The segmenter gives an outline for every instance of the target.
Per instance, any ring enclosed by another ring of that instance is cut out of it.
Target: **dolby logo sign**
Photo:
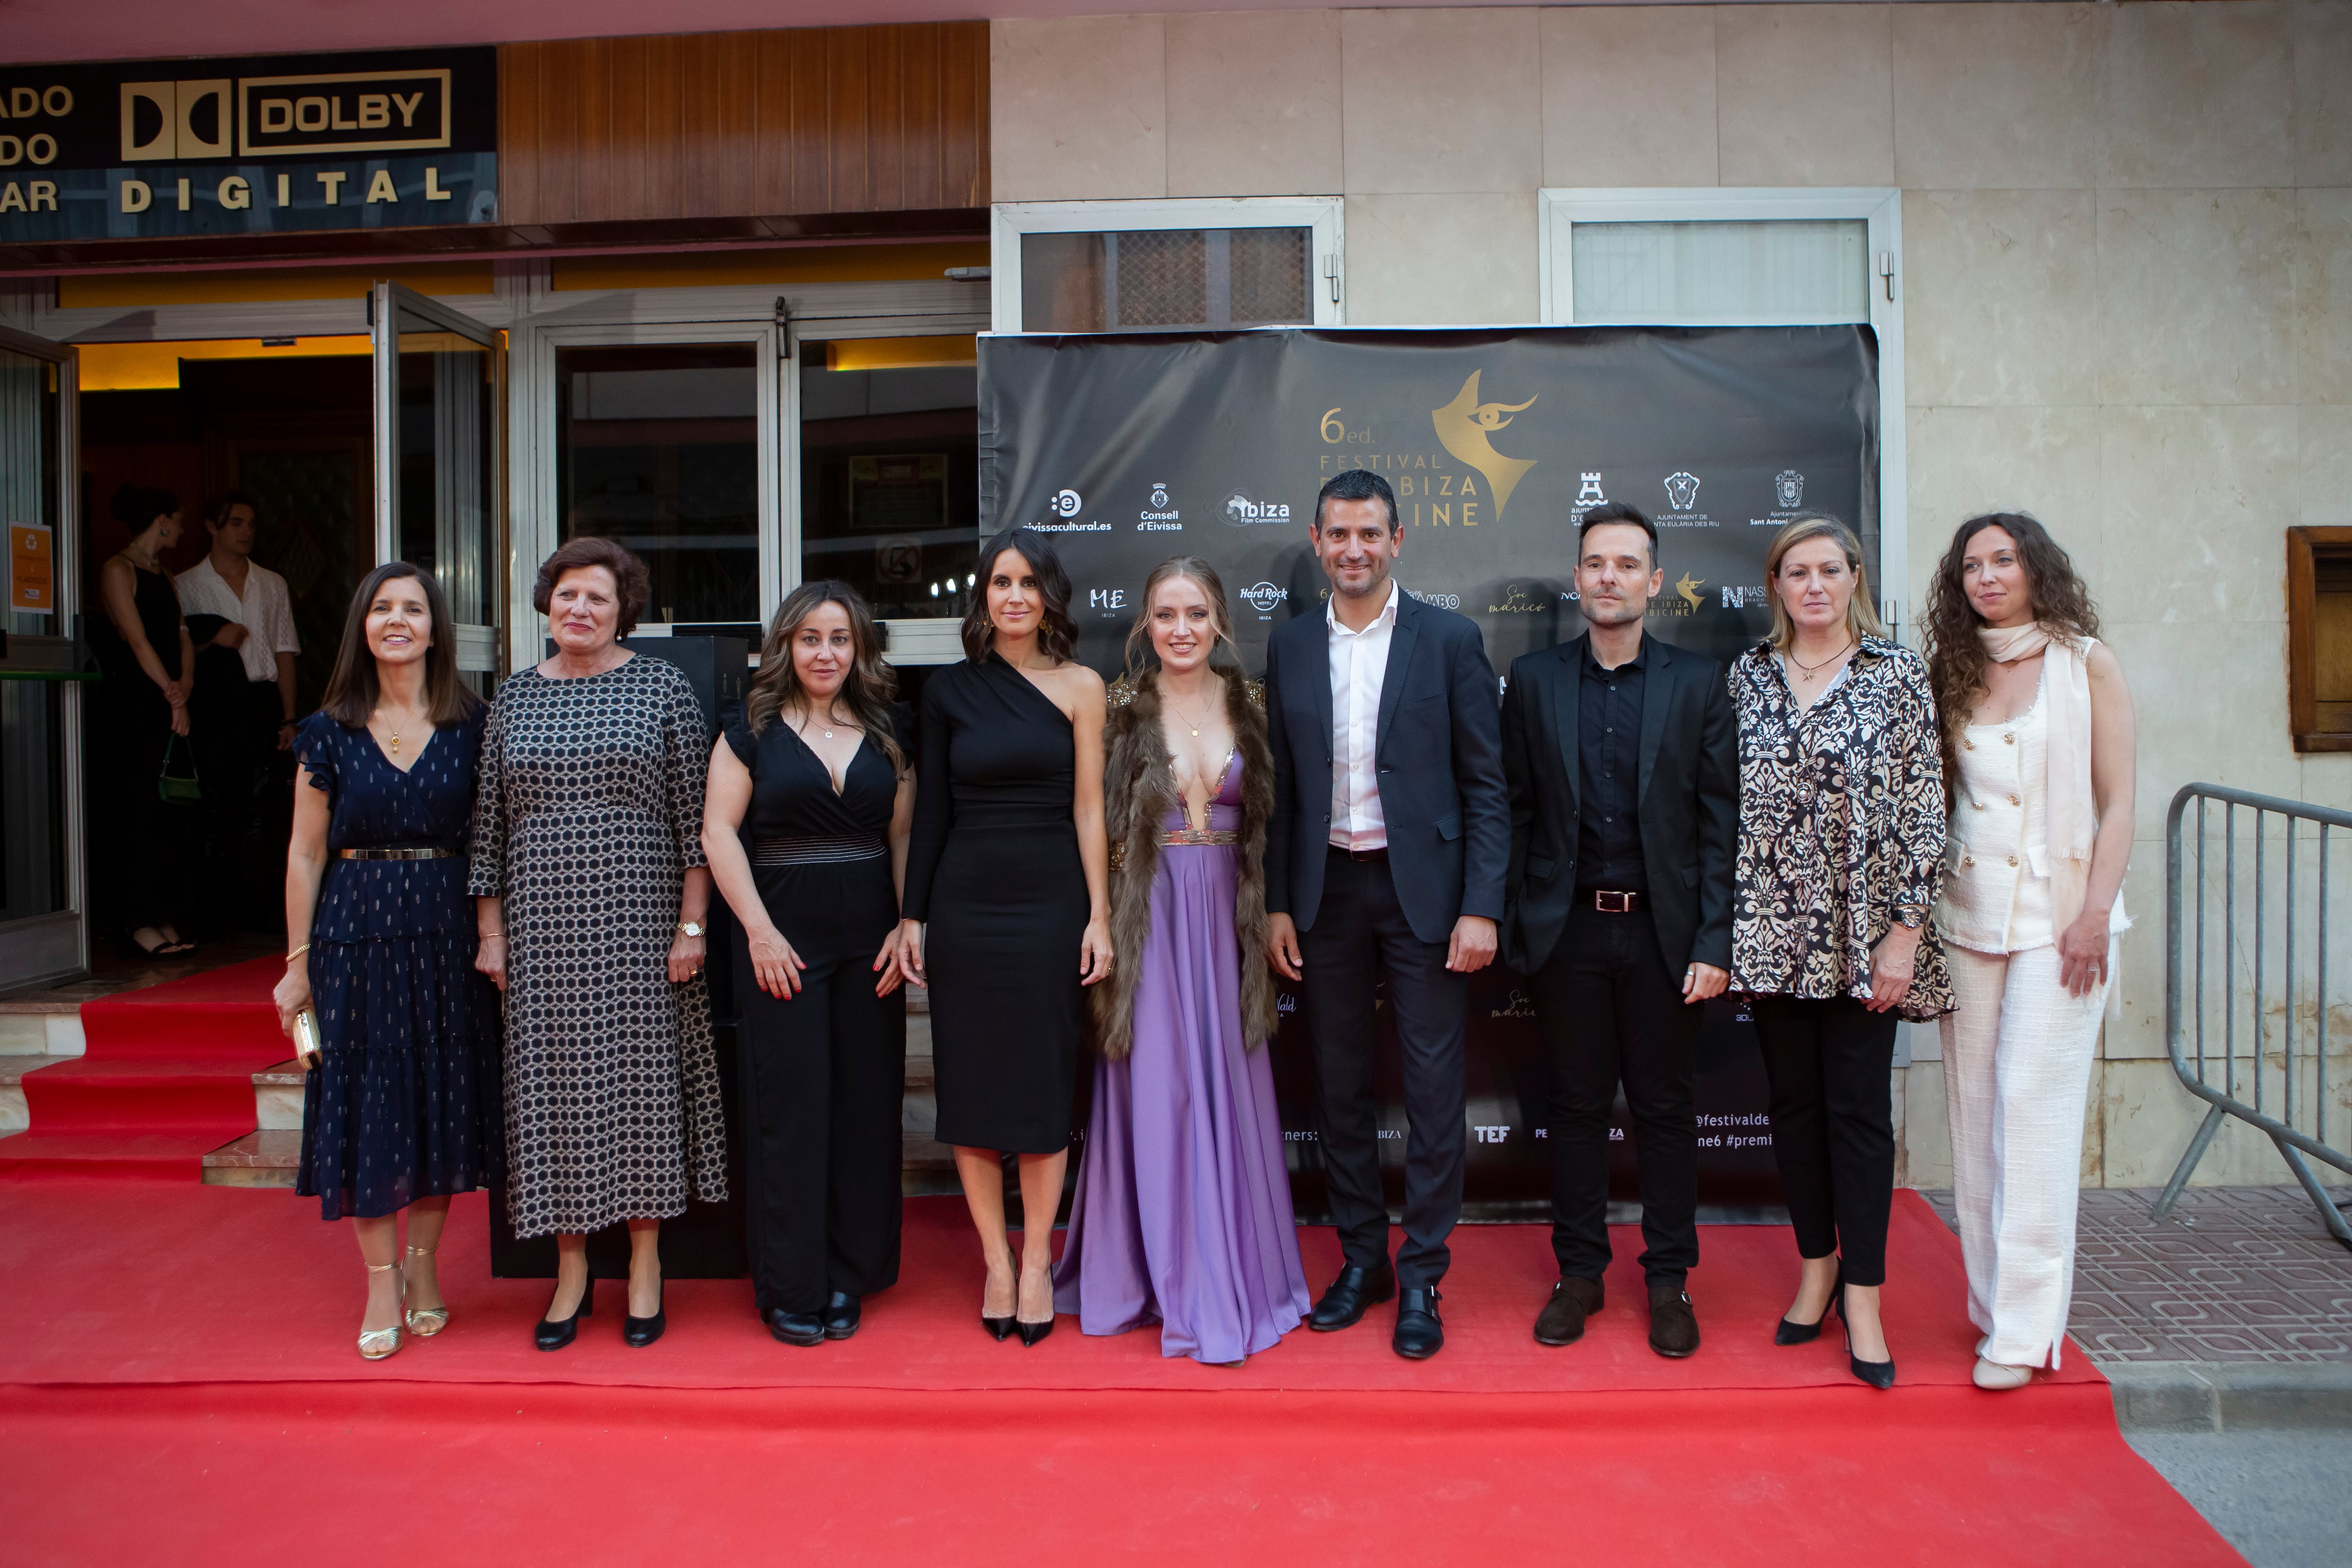
[[[126,163],[385,152],[426,152],[452,146],[451,71],[444,68],[121,83],[120,91],[121,158]]]

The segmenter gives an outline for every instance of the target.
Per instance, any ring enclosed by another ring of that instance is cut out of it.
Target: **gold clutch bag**
[[[297,1048],[297,1058],[307,1072],[320,1066],[322,1055],[322,1045],[314,1014],[307,1007],[297,1012],[294,1022],[294,1037]]]

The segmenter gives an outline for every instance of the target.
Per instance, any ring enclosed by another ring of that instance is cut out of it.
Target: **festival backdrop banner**
[[[1261,672],[1265,638],[1283,619],[1323,613],[1328,587],[1308,543],[1316,491],[1334,473],[1359,467],[1381,473],[1396,490],[1404,540],[1395,574],[1408,593],[1475,620],[1499,677],[1515,658],[1580,635],[1571,570],[1581,511],[1606,500],[1632,502],[1657,523],[1665,584],[1649,621],[1654,636],[1727,661],[1769,627],[1762,557],[1774,531],[1798,510],[1824,510],[1856,526],[1874,574],[1878,541],[1876,347],[1867,327],[1836,326],[1707,329],[1306,330],[1086,336],[984,336],[979,341],[982,534],[1016,521],[1049,532],[1071,574],[1082,658],[1115,674],[1148,572],[1171,554],[1203,556],[1223,577],[1244,665]],[[1497,964],[1471,982],[1468,1202],[1476,1216],[1533,1213],[1547,1192],[1545,1054],[1523,980]],[[1719,1212],[1777,1204],[1760,1064],[1743,1007],[1727,998],[1709,1005],[1700,1047],[1701,1201]],[[1275,1060],[1302,1218],[1323,1207],[1310,1069],[1294,988],[1286,987]],[[1385,1006],[1383,1140],[1392,1179],[1401,1170],[1405,1128]],[[1615,1186],[1633,1195],[1622,1100],[1612,1135],[1621,1144]]]

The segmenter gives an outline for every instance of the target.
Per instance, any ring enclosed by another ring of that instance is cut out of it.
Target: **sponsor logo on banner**
[[[1512,1129],[1508,1124],[1496,1125],[1474,1125],[1473,1130],[1476,1142],[1500,1144],[1506,1142]]]
[[[1046,501],[1048,518],[1073,521],[1049,521],[1026,524],[1030,528],[1042,533],[1073,533],[1111,531],[1112,523],[1096,520],[1076,521],[1085,503],[1082,495],[1074,489],[1066,487],[1055,491]]]
[[[1694,616],[1703,605],[1705,579],[1696,578],[1685,572],[1668,592],[1662,594],[1651,602],[1650,614],[1653,617],[1677,618]]]
[[[1522,583],[1507,584],[1501,598],[1486,605],[1486,613],[1494,615],[1540,614],[1556,607],[1551,590],[1543,586]],[[1558,597],[1562,603],[1572,595],[1562,595]]]
[[[1507,1018],[1532,1019],[1538,1016],[1528,995],[1521,988],[1512,988],[1504,1006],[1489,1009],[1489,1018]]]
[[[1764,584],[1752,585],[1725,585],[1720,589],[1721,607],[1732,609],[1753,607],[1769,607],[1768,589]]]
[[[1431,411],[1438,440],[1451,455],[1473,468],[1486,479],[1497,519],[1502,516],[1517,484],[1537,464],[1536,460],[1511,458],[1495,451],[1489,437],[1510,424],[1512,416],[1531,406],[1538,399],[1532,396],[1523,403],[1480,402],[1480,372],[1473,371],[1451,403]]]
[[[1689,470],[1679,470],[1665,477],[1662,482],[1667,500],[1667,509],[1654,515],[1652,521],[1659,528],[1682,527],[1714,527],[1717,525],[1708,514],[1696,509],[1702,480]]]
[[[1238,596],[1263,617],[1270,617],[1273,611],[1287,598],[1286,591],[1270,582],[1261,581],[1241,591]]]
[[[1049,503],[1050,510],[1056,515],[1066,519],[1075,517],[1083,506],[1082,497],[1073,489],[1066,488],[1056,492]]]
[[[1149,509],[1139,512],[1137,531],[1181,531],[1181,512],[1171,505],[1170,491],[1165,483],[1156,483],[1151,487]]]
[[[1286,524],[1291,521],[1291,511],[1287,503],[1274,502],[1259,503],[1242,491],[1234,490],[1224,502],[1225,520],[1234,527],[1270,523]]]
[[[1701,481],[1695,476],[1685,471],[1679,471],[1665,478],[1664,483],[1671,510],[1677,511],[1688,511],[1694,507]]]
[[[1773,479],[1775,496],[1778,505],[1784,510],[1794,510],[1801,505],[1805,476],[1791,469],[1785,469]]]
[[[1124,588],[1089,589],[1087,599],[1088,607],[1101,612],[1107,616],[1123,610],[1127,604]]]
[[[1444,592],[1406,589],[1405,593],[1411,597],[1422,603],[1446,609],[1460,609],[1460,598],[1458,594]]]

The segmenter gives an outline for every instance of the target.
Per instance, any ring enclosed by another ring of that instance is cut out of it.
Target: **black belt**
[[[1332,844],[1329,847],[1329,853],[1360,863],[1385,863],[1389,858],[1389,851],[1386,846],[1370,848],[1358,849]]]
[[[753,866],[782,867],[856,862],[885,857],[889,852],[885,837],[877,834],[825,837],[758,837],[751,841],[748,857]]]
[[[1644,895],[1637,891],[1600,889],[1579,889],[1578,897],[1580,900],[1589,897],[1597,912],[1628,914],[1639,912]]]

